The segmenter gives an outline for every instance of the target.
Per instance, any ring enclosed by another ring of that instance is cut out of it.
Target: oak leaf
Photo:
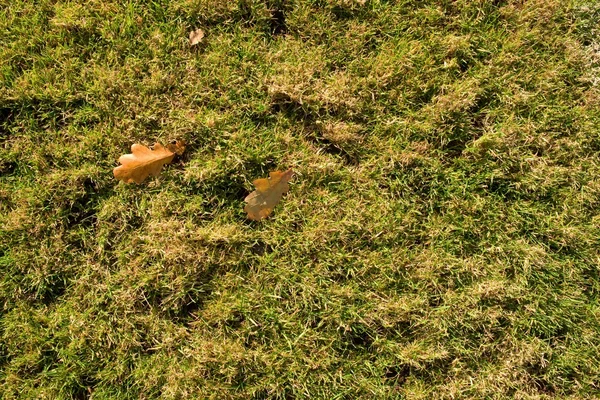
[[[189,36],[189,40],[190,46],[194,46],[202,41],[205,35],[204,31],[202,29],[198,29],[190,32]]]
[[[182,154],[185,148],[185,141],[173,141],[165,147],[158,143],[149,148],[140,144],[133,144],[131,147],[131,154],[122,155],[118,160],[121,165],[113,169],[114,177],[127,183],[134,182],[138,184],[142,182],[149,176],[157,176],[161,171],[163,166],[171,162],[176,154]]]
[[[280,200],[283,194],[289,190],[288,183],[294,174],[291,168],[284,172],[276,171],[269,173],[270,178],[264,178],[253,180],[256,189],[245,198],[246,205],[244,209],[247,213],[249,219],[257,221],[267,217]]]

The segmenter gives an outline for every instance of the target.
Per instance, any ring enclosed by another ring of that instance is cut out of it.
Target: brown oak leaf
[[[131,154],[122,155],[118,160],[121,165],[113,169],[114,177],[127,183],[134,182],[138,184],[142,182],[149,176],[157,176],[161,171],[163,166],[171,162],[176,154],[182,154],[185,148],[185,141],[173,141],[165,147],[158,143],[149,148],[140,144],[133,144],[131,147]]]
[[[194,46],[202,41],[205,35],[204,31],[202,29],[198,29],[189,33],[189,40],[190,46]]]
[[[253,183],[257,189],[244,198],[247,203],[244,209],[247,213],[249,219],[257,221],[267,217],[280,200],[283,194],[289,190],[288,183],[294,174],[291,168],[284,172],[276,171],[269,173],[270,178],[263,178],[254,180]]]

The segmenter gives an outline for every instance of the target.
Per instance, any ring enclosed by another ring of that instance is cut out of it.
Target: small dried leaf
[[[163,166],[171,162],[175,154],[182,154],[185,148],[185,142],[181,141],[176,141],[164,147],[157,142],[152,149],[139,144],[133,144],[131,148],[132,153],[121,156],[119,159],[120,166],[113,169],[114,177],[127,183],[134,182],[138,184],[142,182],[149,176],[157,176],[161,171]]]
[[[290,169],[284,172],[278,171],[270,172],[270,178],[266,178],[256,179],[253,183],[257,189],[244,198],[247,203],[244,209],[247,213],[249,219],[256,220],[261,220],[269,215],[280,200],[283,194],[289,190],[288,183],[293,176],[294,172]]]
[[[192,46],[196,45],[202,41],[205,35],[204,31],[201,29],[197,29],[197,30],[190,32],[189,37],[190,46]]]

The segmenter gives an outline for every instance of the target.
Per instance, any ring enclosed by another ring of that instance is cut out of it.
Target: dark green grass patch
[[[600,32],[596,26],[600,8],[592,1],[469,1],[297,0],[181,1],[166,2],[0,2],[0,397],[7,399],[396,398],[591,398],[600,395],[599,331],[600,193]],[[186,153],[142,185],[120,185],[111,175],[117,159],[135,143],[163,142],[176,138],[188,141]],[[298,172],[288,192],[270,218],[259,223],[246,220],[243,199],[253,189],[252,180],[289,167]],[[186,35],[199,27],[207,34],[201,44],[190,49]]]

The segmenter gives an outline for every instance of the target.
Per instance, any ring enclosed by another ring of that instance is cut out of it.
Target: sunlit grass
[[[0,397],[5,399],[402,398],[590,398],[600,393],[599,277],[600,249],[600,92],[600,7],[594,3],[547,0],[403,0],[281,0],[117,2],[0,2]],[[142,185],[118,184],[111,172],[133,143],[165,142],[185,138],[187,151]],[[259,223],[248,221],[242,207],[254,179],[291,167],[298,174],[271,217]],[[187,33],[201,27],[206,33],[203,43],[190,49]]]

